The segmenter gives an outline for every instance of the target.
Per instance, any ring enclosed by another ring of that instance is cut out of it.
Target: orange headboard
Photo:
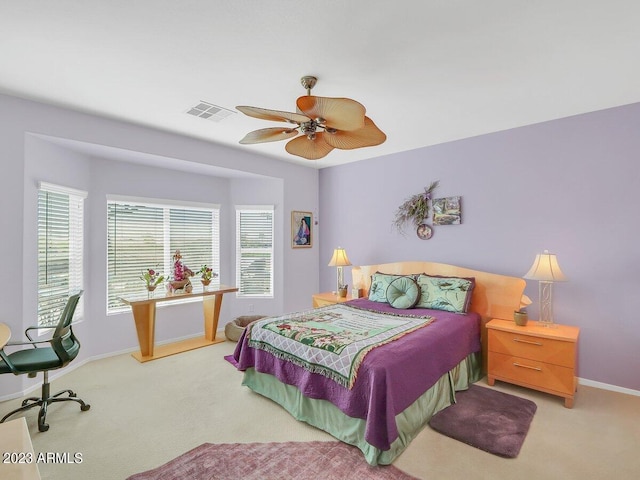
[[[368,295],[371,282],[371,275],[377,272],[402,275],[425,273],[432,275],[440,275],[462,277],[475,277],[475,285],[469,310],[477,313],[481,316],[482,324],[483,364],[486,372],[486,351],[487,345],[485,324],[489,319],[496,318],[508,320],[513,320],[513,312],[525,304],[530,303],[529,298],[523,295],[526,283],[522,278],[507,276],[445,264],[430,262],[397,262],[375,265],[352,267],[352,284],[354,288],[360,288],[364,295]]]
[[[475,278],[475,287],[473,292],[470,310],[476,312],[484,319],[498,318],[512,320],[514,311],[520,308],[526,282],[521,278],[502,275],[445,264],[430,262],[397,262],[384,264],[352,267],[353,288],[360,288],[366,296],[371,283],[371,275],[377,272],[402,275],[425,273],[432,275],[439,275]]]

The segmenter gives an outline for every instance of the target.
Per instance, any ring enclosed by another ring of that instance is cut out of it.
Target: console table
[[[183,293],[177,294],[169,292],[158,291],[128,296],[120,298],[123,302],[131,306],[136,328],[140,350],[131,355],[141,362],[146,362],[178,353],[219,343],[225,341],[224,337],[216,338],[216,334],[223,294],[238,291],[239,288],[222,285],[217,285],[195,290],[191,293]],[[204,318],[204,336],[185,340],[165,345],[155,346],[155,327],[156,307],[157,303],[171,302],[198,297],[202,297]]]

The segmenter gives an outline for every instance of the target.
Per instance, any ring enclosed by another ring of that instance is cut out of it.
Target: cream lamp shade
[[[554,322],[553,319],[553,283],[568,280],[559,267],[556,255],[552,254],[547,249],[541,254],[537,254],[532,266],[524,276],[525,279],[539,280],[539,303],[540,315],[539,320],[542,325],[547,326],[552,326]]]
[[[331,260],[327,266],[337,266],[337,290],[339,290],[345,286],[343,276],[343,266],[350,266],[351,264],[346,253],[345,249],[339,247],[334,250]]]
[[[541,254],[537,254],[532,266],[528,272],[524,276],[525,279],[554,282],[563,281],[567,281],[566,277],[561,270],[558,264],[557,258],[555,254],[551,254],[547,249]]]

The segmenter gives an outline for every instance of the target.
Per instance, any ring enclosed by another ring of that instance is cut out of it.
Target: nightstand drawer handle
[[[526,365],[520,364],[516,362],[514,362],[513,365],[517,367],[527,368],[529,369],[538,371],[542,371],[543,370],[539,367],[537,367]]]
[[[543,344],[539,342],[532,341],[519,339],[520,338],[514,338],[513,341],[516,342],[529,344],[538,346],[542,346]]]

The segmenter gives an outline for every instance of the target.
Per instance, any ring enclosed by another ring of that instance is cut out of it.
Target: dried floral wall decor
[[[430,200],[434,189],[438,186],[439,182],[434,180],[424,192],[409,197],[396,211],[395,218],[393,223],[397,230],[404,235],[404,231],[408,224],[417,229],[421,226],[425,224],[425,219],[429,217]]]

